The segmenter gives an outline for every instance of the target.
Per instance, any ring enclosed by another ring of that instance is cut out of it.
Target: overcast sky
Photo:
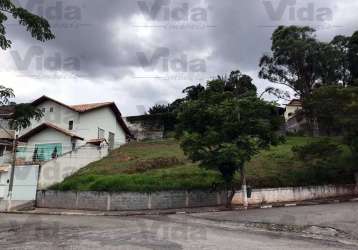
[[[317,38],[328,41],[338,34],[351,35],[358,27],[358,1],[354,0],[246,0],[194,0],[173,0],[169,1],[149,0],[138,1],[134,0],[18,0],[17,3],[37,14],[45,16],[53,27],[56,39],[42,43],[32,39],[26,31],[12,20],[8,20],[8,37],[13,43],[13,47],[5,52],[1,51],[0,62],[2,66],[0,70],[1,84],[14,89],[17,102],[31,101],[44,94],[68,104],[115,101],[124,115],[136,115],[154,104],[172,101],[181,96],[181,90],[187,86],[200,83],[204,84],[207,80],[218,75],[229,74],[231,70],[240,70],[254,79],[257,86],[262,90],[271,84],[258,78],[258,63],[261,56],[270,50],[270,38],[273,31],[278,25],[308,25],[317,29]]]

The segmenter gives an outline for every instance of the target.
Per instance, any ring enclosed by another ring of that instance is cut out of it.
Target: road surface
[[[207,225],[196,223],[191,215],[149,216],[117,217],[87,216],[55,216],[0,214],[0,249],[29,249],[33,250],[44,249],[98,249],[102,250],[109,249],[194,249],[203,249],[207,250],[216,249],[237,249],[254,250],[263,249],[267,250],[292,249],[310,249],[314,250],[322,249],[326,250],[335,249],[357,249],[351,246],[319,240],[307,239],[294,236],[273,234],[269,232],[255,232],[219,226],[220,223]]]

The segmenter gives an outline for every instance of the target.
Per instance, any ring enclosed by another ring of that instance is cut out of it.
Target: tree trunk
[[[231,209],[232,207],[232,201],[235,195],[236,191],[234,186],[232,184],[231,186],[231,191],[227,186],[227,193],[226,208]]]
[[[242,186],[242,199],[244,208],[247,209],[248,207],[247,189],[246,181],[245,170],[243,165],[240,169],[241,180]]]

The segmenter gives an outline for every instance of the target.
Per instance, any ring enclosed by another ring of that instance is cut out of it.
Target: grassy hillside
[[[188,189],[204,189],[211,188],[214,183],[220,186],[223,182],[220,176],[217,172],[200,168],[186,159],[177,142],[172,139],[167,140],[146,142],[134,142],[114,151],[107,157],[97,162],[92,163],[61,183],[54,186],[53,189],[64,190],[122,191],[146,191]],[[334,183],[350,183],[354,181],[351,168],[349,151],[344,148],[344,152],[335,165],[324,171],[318,178],[312,175],[312,168],[294,158],[291,150],[292,146],[305,144],[316,140],[308,137],[289,137],[286,143],[262,152],[247,164],[248,183],[254,187],[277,187],[311,185]],[[236,179],[239,186],[239,175]]]

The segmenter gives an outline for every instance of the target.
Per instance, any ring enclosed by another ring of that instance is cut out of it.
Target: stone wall
[[[53,208],[66,209],[114,211],[138,210],[157,209],[169,209],[195,207],[213,206],[224,205],[225,203],[225,192],[188,191],[168,191],[148,193],[125,192],[117,193],[95,192],[70,192],[52,191],[49,190],[45,191],[37,191],[37,202],[36,206],[42,208]]]
[[[288,202],[303,201],[328,198],[344,196],[358,195],[358,185],[341,185],[337,186],[331,185],[326,186],[317,186],[307,187],[287,188],[263,189],[252,190],[252,197],[248,199],[249,203],[254,205],[261,204]],[[242,195],[241,190],[234,195],[233,204],[238,205],[242,205]]]

